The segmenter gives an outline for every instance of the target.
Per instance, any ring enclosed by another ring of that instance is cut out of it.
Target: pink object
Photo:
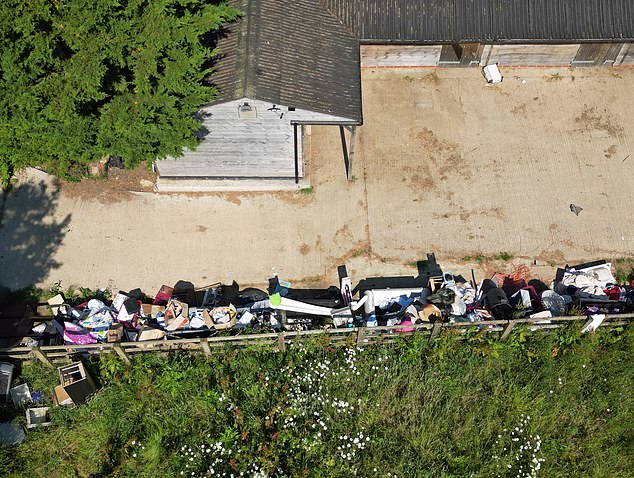
[[[408,317],[407,317],[398,324],[401,325],[413,325],[413,324],[410,318]],[[413,332],[414,330],[414,328],[412,327],[409,327],[405,328],[399,329],[400,332]]]
[[[87,330],[82,327],[71,322],[64,322],[64,330],[63,337],[65,342],[78,345],[92,344],[97,343],[97,339]]]

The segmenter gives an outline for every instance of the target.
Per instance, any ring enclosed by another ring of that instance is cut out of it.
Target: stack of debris
[[[15,367],[12,363],[0,362],[0,406],[6,411],[8,406],[9,415],[13,416],[24,413],[26,418],[25,425],[27,430],[51,425],[52,421],[49,406],[44,406],[44,395],[41,390],[32,393],[27,383],[13,383],[21,380],[14,376]],[[97,388],[94,381],[81,362],[76,362],[59,368],[60,385],[56,386],[52,392],[52,401],[55,406],[81,404],[96,392]],[[0,443],[7,445],[14,445],[23,441],[26,436],[21,420],[16,418],[8,422],[0,423]]]
[[[431,253],[415,277],[380,277],[362,280],[354,289],[343,265],[340,271],[340,287],[333,286],[326,289],[299,289],[276,277],[270,280],[268,291],[251,288],[241,290],[237,283],[227,285],[219,283],[197,289],[189,282],[180,281],[172,287],[163,285],[153,298],[148,297],[139,289],[116,293],[111,301],[96,297],[79,304],[69,304],[61,294],[48,300],[55,317],[34,326],[27,345],[92,344],[106,342],[167,340],[177,338],[208,337],[219,333],[238,334],[248,330],[271,331],[313,329],[333,327],[409,325],[424,322],[475,322],[529,317],[543,320],[571,313],[588,315],[634,311],[634,292],[631,285],[618,285],[611,271],[611,264],[603,260],[561,268],[550,286],[536,279],[528,280],[528,271],[517,270],[512,274],[498,273],[477,283],[472,271],[471,280],[442,270]]]

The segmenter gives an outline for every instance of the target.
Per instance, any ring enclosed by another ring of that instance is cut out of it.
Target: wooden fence
[[[152,341],[94,344],[86,345],[56,345],[52,346],[0,348],[0,357],[22,360],[36,359],[53,368],[55,363],[82,356],[106,353],[116,353],[125,363],[130,363],[132,355],[147,352],[166,352],[177,351],[200,352],[210,355],[228,348],[244,348],[254,346],[259,346],[275,351],[284,351],[289,344],[295,343],[321,337],[333,345],[343,345],[355,342],[358,346],[391,342],[400,337],[422,334],[430,341],[434,340],[445,330],[451,330],[462,333],[479,328],[483,333],[493,334],[501,340],[506,340],[516,326],[523,325],[533,332],[558,328],[567,323],[583,321],[587,323],[590,319],[585,316],[570,316],[547,319],[519,319],[508,321],[485,321],[473,323],[428,323],[413,325],[330,329],[258,334],[251,334],[188,339],[176,339]],[[628,325],[634,321],[634,314],[608,314],[600,327],[616,327]]]

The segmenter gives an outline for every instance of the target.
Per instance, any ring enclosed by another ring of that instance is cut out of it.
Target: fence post
[[[203,351],[206,356],[211,356],[211,351],[209,343],[207,338],[205,337],[201,337],[200,340],[201,347]]]
[[[365,328],[363,327],[359,327],[357,333],[357,347],[362,347],[364,342],[365,336]]]
[[[500,340],[503,341],[507,340],[510,335],[511,332],[515,326],[516,322],[515,320],[509,320],[507,325],[504,327]]]
[[[278,333],[278,350],[281,352],[285,352],[286,347],[285,342],[285,335],[283,332],[279,332],[281,333]]]
[[[38,347],[33,347],[32,350],[34,356],[41,362],[49,367],[54,368],[54,366],[45,353]]]
[[[114,350],[117,354],[126,364],[130,365],[131,361],[128,355],[119,343],[113,343],[113,348]]]
[[[433,342],[440,333],[442,326],[442,322],[438,321],[434,322],[429,339],[429,343]]]

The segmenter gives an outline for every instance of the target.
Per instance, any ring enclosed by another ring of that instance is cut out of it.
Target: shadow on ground
[[[38,183],[23,183],[8,192],[3,192],[0,201],[0,285],[13,289],[25,287],[43,281],[51,270],[58,268],[60,264],[53,259],[57,249],[62,244],[71,216],[67,215],[63,220],[56,222],[53,214],[58,206],[59,188],[42,181]]]

